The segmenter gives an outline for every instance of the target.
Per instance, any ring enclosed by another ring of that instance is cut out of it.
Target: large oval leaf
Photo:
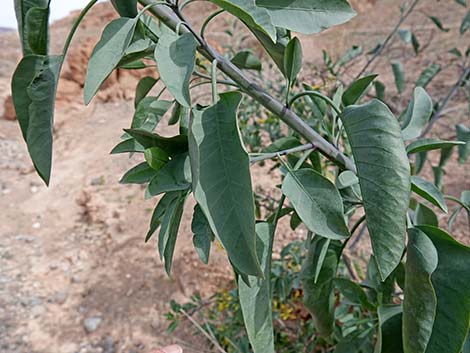
[[[229,92],[220,95],[220,99],[216,104],[206,108],[194,110],[189,139],[193,189],[195,198],[206,216],[214,233],[218,237],[225,248],[231,261],[237,269],[248,275],[262,275],[256,252],[256,244],[254,202],[251,184],[249,157],[241,142],[237,125],[236,116],[237,109],[241,99],[241,94],[237,92]]]
[[[256,4],[261,7],[267,9],[272,18],[272,22],[275,26],[306,34],[311,34],[320,32],[330,27],[347,21],[354,17],[355,13],[346,0],[292,0],[288,1],[282,0],[256,0]]]
[[[469,330],[470,316],[470,280],[469,276],[470,262],[470,249],[454,240],[449,234],[435,227],[429,226],[418,226],[418,228],[430,238],[437,250],[439,262],[437,268],[431,276],[432,283],[437,297],[437,303],[436,314],[431,337],[427,346],[426,353],[460,353]]]
[[[326,238],[335,239],[345,239],[350,235],[344,219],[344,214],[343,203],[339,192],[335,186],[327,179],[320,174],[310,169],[303,169],[296,171],[291,171],[287,174],[282,186],[282,190],[292,204],[297,213],[309,230]]]
[[[276,29],[272,22],[270,15],[265,9],[256,6],[255,0],[209,0],[238,18],[251,28],[260,31],[269,36],[272,42],[276,42]]]
[[[28,55],[22,59],[15,72],[12,79],[12,95],[17,117],[33,163],[38,173],[45,183],[49,184],[52,162],[53,127],[54,105],[59,74],[63,59],[63,56],[50,56]]]
[[[436,296],[431,280],[432,273],[436,270],[438,263],[438,254],[431,240],[419,229],[414,228],[407,231],[409,237],[407,251],[405,286],[405,295],[403,307],[403,341],[405,353],[425,353],[432,331],[436,310],[437,301]]]
[[[375,257],[382,280],[385,280],[399,263],[403,253],[406,229],[406,214],[408,207],[411,187],[410,182],[410,168],[404,144],[401,135],[401,129],[396,119],[385,104],[377,100],[373,100],[366,104],[347,107],[341,117],[351,145],[357,169],[357,173],[363,198],[367,224]]]
[[[186,33],[179,36],[163,25],[162,30],[163,33],[158,42],[155,48],[155,57],[159,73],[162,80],[169,91],[182,106],[187,107],[191,107],[191,103],[189,83],[194,67],[196,55],[197,42],[191,33]]]
[[[104,30],[100,40],[95,47],[89,61],[85,82],[84,91],[84,96],[85,104],[89,103],[97,92],[102,84],[117,66],[125,54],[132,40],[138,19],[120,18],[109,23]]]
[[[265,275],[263,279],[252,276],[248,276],[248,284],[240,277],[238,281],[239,297],[245,325],[252,348],[255,353],[274,353],[274,338],[270,281],[271,267],[271,259],[273,244],[273,226],[268,223],[257,223],[256,227],[257,241],[256,245],[257,249],[257,254],[260,260]]]

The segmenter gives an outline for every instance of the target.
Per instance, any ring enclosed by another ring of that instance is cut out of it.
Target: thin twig
[[[386,47],[396,34],[403,23],[409,16],[413,11],[416,6],[420,0],[415,0],[410,6],[406,13],[401,15],[399,20],[391,32],[380,46],[379,48],[368,61],[366,64],[356,76],[354,81],[360,78],[366,71],[369,67],[381,54]]]
[[[468,67],[464,69],[463,68],[462,73],[457,82],[453,85],[437,111],[433,115],[430,120],[428,124],[422,133],[420,137],[423,137],[429,133],[434,125],[444,114],[443,114],[446,107],[450,102],[457,91],[462,85],[470,74],[470,67]]]
[[[272,153],[268,153],[258,154],[250,158],[250,163],[254,163],[270,159],[274,159],[279,157],[282,156],[288,155],[293,153],[302,152],[307,150],[311,150],[315,149],[315,145],[311,143],[310,143],[303,145],[292,148],[277,152]]]

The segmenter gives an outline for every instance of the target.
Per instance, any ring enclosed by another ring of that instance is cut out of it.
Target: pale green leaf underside
[[[427,124],[430,118],[433,111],[433,103],[431,97],[427,93],[422,87],[416,87],[413,96],[405,113],[404,122],[405,124],[402,131],[402,135],[404,140],[408,140],[413,139],[419,137],[423,129]]]
[[[220,240],[226,250],[231,261],[238,270],[248,275],[262,275],[256,253],[256,242],[254,208],[254,201],[251,183],[249,157],[241,142],[236,120],[236,112],[241,99],[241,94],[237,92],[228,92],[220,95],[219,103],[206,108],[193,110],[193,115],[189,141],[193,189],[195,198],[208,220],[214,233]]]
[[[354,17],[355,13],[346,0],[341,0],[256,0],[256,4],[261,7],[267,9],[272,19],[272,22],[275,26],[306,34],[311,34],[320,32],[330,27],[347,21]]]
[[[386,279],[399,263],[403,253],[405,243],[406,219],[411,187],[410,182],[410,167],[398,122],[387,106],[376,99],[366,104],[347,107],[341,117],[351,145],[355,161],[363,199],[367,223],[374,253],[382,280]]]
[[[292,204],[297,213],[309,230],[326,238],[335,239],[346,239],[350,234],[344,220],[344,213],[342,200],[338,190],[330,181],[315,171],[308,169],[301,169],[301,170],[289,172],[286,177],[282,186],[282,190]]]

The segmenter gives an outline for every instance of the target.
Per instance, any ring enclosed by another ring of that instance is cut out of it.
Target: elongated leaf
[[[346,22],[356,15],[346,0],[330,0],[326,1],[320,0],[292,0],[288,1],[282,0],[256,0],[256,4],[267,9],[272,19],[272,22],[275,26],[306,34],[311,34],[320,32],[332,26]]]
[[[404,140],[408,140],[413,139],[421,135],[422,130],[428,123],[433,111],[433,103],[431,98],[427,93],[422,87],[416,87],[414,91],[414,95],[409,104],[404,117],[404,124],[402,132],[402,136]]]
[[[48,0],[14,0],[15,12],[18,25],[18,31],[20,36],[22,47],[24,57],[29,54],[39,54],[41,53],[36,53],[30,48],[28,36],[25,34],[27,23],[26,17],[29,11],[33,8],[38,8],[43,9],[48,8]]]
[[[386,105],[377,100],[373,100],[365,105],[347,107],[341,117],[353,151],[365,209],[367,224],[375,257],[382,280],[385,280],[399,263],[404,249],[406,226],[406,216],[410,194],[410,167],[398,122]]]
[[[464,34],[469,28],[470,30],[470,12],[469,10],[466,14],[466,15],[462,21],[460,28],[460,34]]]
[[[163,218],[166,212],[179,196],[181,192],[171,192],[165,194],[160,200],[154,210],[151,220],[149,230],[146,236],[145,242],[148,242],[158,228],[161,224]]]
[[[220,95],[220,100],[214,105],[207,108],[194,110],[189,139],[193,189],[195,198],[208,220],[214,233],[218,237],[225,248],[231,261],[237,269],[248,275],[263,275],[256,254],[256,241],[254,211],[254,200],[252,191],[249,165],[249,157],[241,142],[236,119],[236,112],[241,99],[241,94],[236,92],[229,92]]]
[[[170,275],[176,241],[187,195],[185,191],[179,193],[177,197],[168,206],[162,219],[158,245],[160,255],[161,259],[164,259],[165,269],[168,275]]]
[[[468,273],[470,266],[470,249],[454,240],[451,236],[442,230],[429,226],[418,226],[418,228],[430,238],[437,250],[439,262],[437,268],[432,275],[431,279],[437,298],[437,305],[435,318],[431,336],[425,353],[460,353],[469,330],[470,314],[470,283]]]
[[[84,91],[84,96],[85,104],[89,103],[98,91],[101,85],[117,66],[131,43],[137,23],[137,19],[122,18],[111,21],[105,28],[100,40],[95,47],[89,61],[85,82]]]
[[[121,178],[120,183],[125,184],[143,184],[149,182],[155,175],[156,171],[152,168],[145,161],[129,170],[125,175]]]
[[[364,306],[364,307],[369,309],[373,309],[374,307],[369,301],[366,294],[362,288],[357,284],[349,279],[343,278],[334,278],[334,284],[345,298],[352,303]]]
[[[159,100],[155,97],[144,97],[139,103],[134,114],[133,120],[131,126],[132,129],[141,129],[149,131],[153,131],[156,127],[162,118],[167,112],[170,108],[173,102],[164,100]]]
[[[407,231],[409,237],[407,251],[405,283],[405,297],[403,307],[403,335],[404,351],[407,353],[425,353],[429,341],[431,336],[436,311],[437,301],[436,295],[431,280],[431,276],[436,269],[438,264],[438,256],[437,251],[432,242],[423,232],[418,229],[414,228]]]
[[[284,70],[286,77],[291,85],[296,80],[297,76],[300,71],[302,67],[302,47],[300,41],[296,36],[289,41],[285,51],[284,64]]]
[[[428,16],[431,20],[436,26],[438,28],[442,31],[445,32],[449,32],[450,29],[449,28],[445,28],[441,21],[438,17],[434,16]]]
[[[388,353],[403,353],[402,332],[402,305],[380,305],[377,311],[379,320],[379,332],[375,352]]]
[[[273,226],[268,223],[258,223],[256,226],[256,232],[257,236],[256,249],[264,274],[264,279],[252,276],[248,276],[248,284],[239,277],[238,286],[240,303],[247,332],[254,353],[274,353],[274,340],[272,310],[271,287],[271,282],[270,278],[271,270],[271,259],[273,244]]]
[[[24,138],[28,146],[28,150],[34,165],[38,173],[45,183],[49,184],[52,162],[53,126],[54,106],[59,73],[63,60],[63,56],[48,56],[28,55],[21,60],[12,78],[12,95],[16,113]]]
[[[426,138],[428,139],[423,139],[415,141],[408,145],[406,149],[408,154],[412,154],[416,153],[425,152],[438,149],[445,149],[450,148],[456,145],[465,145],[465,142],[461,141],[445,141]]]
[[[464,145],[460,145],[458,148],[459,158],[459,163],[463,164],[467,161],[469,156],[470,156],[470,128],[462,124],[458,124],[456,127],[457,134],[457,138],[465,143]]]
[[[255,5],[255,0],[209,0],[216,4],[242,21],[249,27],[258,31],[260,31],[269,36],[272,42],[276,42],[276,29],[272,22],[270,15],[266,10]]]
[[[121,142],[113,148],[110,154],[132,153],[138,152],[143,153],[145,150],[145,148],[133,138],[131,138],[125,140]]]
[[[405,84],[405,73],[403,64],[399,61],[396,61],[392,62],[392,69],[394,77],[396,87],[398,92],[401,93],[403,92]]]
[[[441,70],[441,66],[438,64],[432,64],[424,70],[419,77],[415,84],[416,86],[425,88],[439,73]]]
[[[314,324],[319,334],[323,337],[328,337],[333,332],[334,322],[334,291],[333,280],[336,274],[338,263],[338,253],[332,245],[328,249],[319,273],[318,278],[315,284],[316,270],[317,264],[315,260],[315,250],[311,244],[308,255],[304,262],[300,276],[303,285],[304,293],[304,301],[305,305],[312,315]]]
[[[374,75],[365,76],[356,81],[352,83],[344,93],[342,97],[342,100],[345,106],[348,106],[354,104],[359,101],[359,100],[366,92],[369,87],[378,75],[374,74]]]
[[[210,227],[209,223],[203,213],[199,205],[196,205],[194,209],[193,220],[192,218],[191,229],[193,233],[193,243],[197,253],[200,259],[207,265],[209,261],[211,242],[213,241],[214,235]]]
[[[444,198],[442,194],[437,187],[433,184],[417,176],[412,176],[411,179],[412,191],[416,193],[424,198],[433,204],[438,207],[443,211],[447,213],[448,211],[446,203]]]
[[[151,196],[155,196],[167,192],[185,190],[189,189],[191,185],[191,174],[188,154],[184,153],[176,156],[168,162],[157,172],[151,181],[148,186],[148,194]]]
[[[236,54],[231,60],[232,63],[236,66],[241,69],[244,69],[260,71],[262,68],[262,64],[259,58],[256,56],[250,51],[241,51]]]
[[[287,175],[282,186],[282,190],[292,204],[297,213],[309,230],[326,238],[335,239],[346,239],[350,234],[344,220],[344,212],[342,200],[338,190],[331,182],[320,174],[310,169],[302,169],[297,171],[290,171]]]
[[[180,135],[168,138],[140,129],[125,129],[124,131],[130,135],[141,145],[146,149],[154,147],[160,148],[170,155],[170,156],[180,154],[188,151],[188,140],[186,135]]]
[[[319,235],[315,235],[309,246],[309,256],[310,256],[309,260],[310,272],[313,276],[313,280],[315,284],[316,284],[320,275],[321,270],[330,245],[331,240],[323,237]]]
[[[285,74],[284,69],[284,56],[285,50],[290,39],[290,32],[280,28],[276,28],[277,38],[276,42],[273,42],[270,37],[263,32],[252,28],[250,29],[272,59],[281,72],[281,73]]]
[[[189,87],[189,81],[193,71],[195,62],[197,43],[194,37],[191,33],[186,33],[179,36],[164,26],[163,34],[160,38],[155,48],[155,57],[159,73],[162,80],[169,91],[182,106],[187,107],[191,107],[191,101]]]
[[[114,6],[116,10],[122,17],[126,17],[131,18],[136,17],[138,13],[137,8],[137,0],[111,0],[112,5]]]
[[[155,85],[158,81],[159,80],[152,78],[154,77],[146,76],[141,79],[138,84],[136,90],[135,98],[134,102],[134,106],[137,107],[141,100],[147,96],[147,95]]]
[[[27,45],[31,54],[44,55],[48,55],[49,41],[49,33],[48,29],[49,23],[49,7],[42,8],[34,7],[27,12],[25,20],[24,35]]]

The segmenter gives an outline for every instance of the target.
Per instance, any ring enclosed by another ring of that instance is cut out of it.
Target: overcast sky
[[[83,8],[90,0],[51,0],[51,21],[59,19],[67,15],[70,11]],[[17,28],[16,19],[14,9],[14,0],[1,0],[2,4],[2,8],[0,12],[0,27],[6,27]]]

